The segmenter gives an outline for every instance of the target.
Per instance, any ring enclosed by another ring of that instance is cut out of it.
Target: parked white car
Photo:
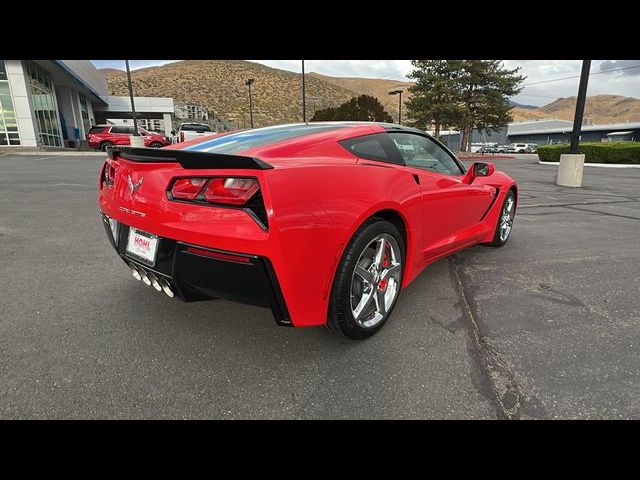
[[[193,139],[202,136],[213,135],[217,133],[213,131],[209,125],[204,123],[183,123],[179,125],[178,130],[172,133],[174,138],[173,143],[179,143]]]
[[[507,151],[510,153],[533,153],[537,152],[537,144],[519,143],[511,143],[508,147]]]

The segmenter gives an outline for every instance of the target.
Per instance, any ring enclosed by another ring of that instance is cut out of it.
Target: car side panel
[[[265,173],[272,219],[273,253],[272,262],[277,275],[294,325],[320,325],[326,322],[331,285],[339,261],[350,239],[367,218],[382,210],[393,210],[401,216],[407,228],[407,255],[405,283],[414,277],[414,271],[420,268],[423,260],[415,249],[422,243],[420,238],[422,213],[419,187],[410,173],[401,168],[357,163],[355,159],[329,165],[312,165],[281,169]]]

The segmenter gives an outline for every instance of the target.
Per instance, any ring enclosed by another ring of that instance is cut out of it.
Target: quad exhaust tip
[[[167,281],[161,278],[158,278],[155,274],[150,272],[148,273],[143,269],[137,266],[132,263],[128,263],[130,268],[133,276],[137,281],[143,281],[146,285],[153,286],[153,288],[159,292],[163,291],[168,297],[173,298],[175,295]]]
[[[158,292],[162,291],[162,289],[161,284],[160,286],[157,276],[152,273],[150,273],[149,276],[151,283],[151,284],[155,290],[159,291]]]
[[[129,264],[133,276],[137,281],[141,281],[142,279],[141,275],[137,268],[134,264]]]

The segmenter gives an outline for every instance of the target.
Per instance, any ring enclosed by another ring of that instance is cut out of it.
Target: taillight
[[[244,178],[228,177],[226,178],[213,178],[209,183],[204,193],[206,200],[212,203],[217,203],[235,205],[242,205],[248,201],[257,191],[259,187],[257,180],[253,178]]]
[[[182,130],[180,133],[180,142],[184,142],[184,133]]]
[[[113,187],[116,168],[106,159],[103,174],[103,184],[108,187]]]
[[[202,205],[218,205],[241,208],[249,212],[261,225],[264,229],[268,229],[268,219],[258,180],[252,177],[190,177],[174,179],[167,192],[168,199],[190,202]]]
[[[182,178],[176,180],[172,186],[171,193],[174,198],[182,200],[194,200],[200,192],[207,179],[203,178]]]

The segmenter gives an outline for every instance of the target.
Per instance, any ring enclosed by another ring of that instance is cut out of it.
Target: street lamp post
[[[132,86],[130,70],[129,61],[125,59],[126,70],[128,83],[128,87],[130,98],[132,114],[134,129],[134,135],[137,136],[139,135],[138,131],[136,115],[135,107],[134,102],[134,98]]]
[[[398,89],[389,92],[388,91],[389,95],[399,95],[399,113],[398,122],[401,126],[402,122],[402,97],[403,89]]]
[[[245,81],[245,85],[249,86],[248,87],[249,100],[250,118],[250,125],[252,129],[254,126],[253,122],[252,105],[251,86],[253,82],[254,84],[254,80],[255,79],[251,78]]]

